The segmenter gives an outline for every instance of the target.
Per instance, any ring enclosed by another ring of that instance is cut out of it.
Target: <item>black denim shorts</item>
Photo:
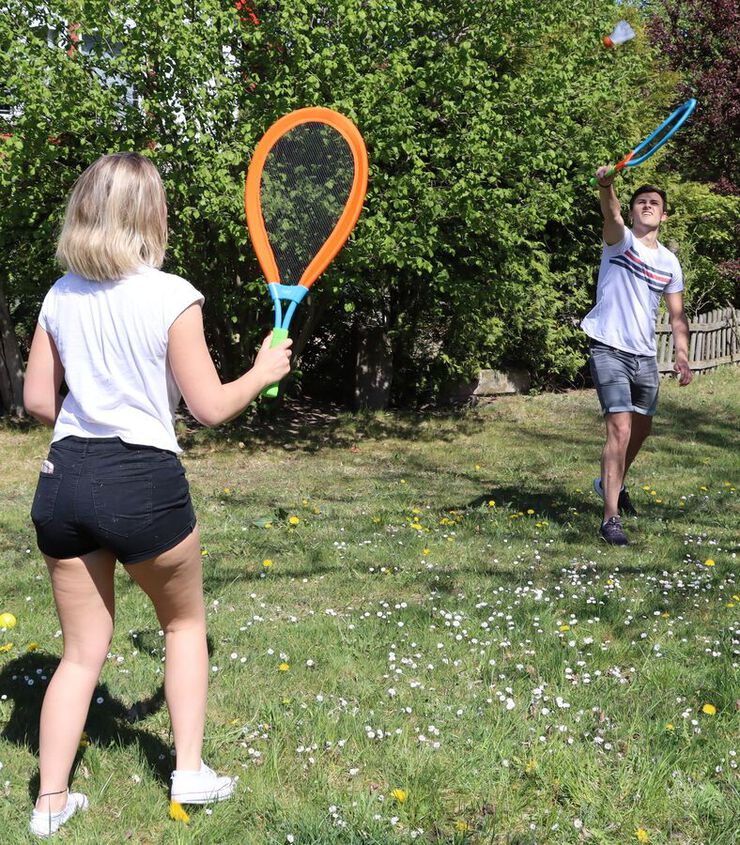
[[[99,549],[108,549],[124,564],[136,563],[153,557],[175,546],[192,532],[196,523],[184,470],[175,453],[150,447],[127,444],[117,438],[85,438],[70,436],[52,444],[47,460],[43,462],[31,511],[39,549],[52,559],[77,557]]]

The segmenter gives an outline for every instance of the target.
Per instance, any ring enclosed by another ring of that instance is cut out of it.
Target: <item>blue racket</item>
[[[644,140],[619,162],[608,170],[603,176],[608,177],[620,171],[625,167],[634,167],[644,162],[669,140],[685,122],[693,111],[697,104],[696,99],[691,98],[679,107]],[[593,187],[597,185],[597,177],[591,177],[590,183]]]

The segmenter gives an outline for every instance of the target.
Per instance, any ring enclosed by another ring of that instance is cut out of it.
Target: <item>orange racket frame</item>
[[[360,215],[366,194],[368,177],[368,159],[364,141],[359,131],[350,120],[333,110],[322,107],[310,107],[294,111],[277,120],[268,130],[257,145],[249,167],[245,185],[245,209],[248,229],[257,258],[264,274],[274,306],[275,318],[272,341],[273,346],[288,338],[289,325],[296,308],[316,281],[346,242]],[[286,133],[304,123],[318,122],[331,127],[341,134],[350,148],[354,162],[354,178],[344,210],[328,238],[305,269],[297,285],[281,284],[279,269],[267,233],[261,206],[261,187],[264,165],[271,150]],[[271,385],[263,394],[272,397],[277,396],[277,385]],[[290,301],[290,305],[283,316],[282,300]]]
[[[280,138],[292,129],[304,123],[318,122],[331,126],[344,137],[353,155],[355,170],[353,182],[345,208],[333,231],[304,271],[298,284],[308,289],[323,272],[347,240],[360,215],[366,194],[368,175],[368,161],[366,147],[359,131],[350,120],[333,110],[322,107],[310,107],[294,111],[276,121],[268,130],[257,145],[249,167],[245,187],[245,208],[248,228],[255,252],[268,284],[280,284],[279,271],[268,239],[260,202],[260,187],[264,165],[269,153]]]

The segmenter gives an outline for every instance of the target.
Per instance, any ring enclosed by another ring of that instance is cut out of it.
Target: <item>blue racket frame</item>
[[[603,175],[609,177],[626,167],[633,167],[644,162],[666,143],[681,127],[692,113],[697,104],[697,99],[691,98],[672,112],[657,128],[625,157]],[[669,125],[671,129],[656,142],[652,143]],[[594,175],[589,181],[590,186],[597,186],[597,180]]]
[[[646,160],[668,141],[690,116],[697,104],[697,99],[691,98],[679,107],[652,133],[634,149],[629,160],[623,166],[632,167],[641,164]],[[655,145],[640,156],[636,155],[649,145],[669,125],[674,121],[675,123],[671,128]]]

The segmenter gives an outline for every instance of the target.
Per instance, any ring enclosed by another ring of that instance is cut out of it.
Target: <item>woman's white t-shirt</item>
[[[180,453],[174,429],[174,417],[181,395],[168,363],[168,330],[178,316],[193,303],[204,303],[204,297],[185,279],[148,267],[142,268],[118,281],[90,281],[70,272],[58,280],[47,293],[39,317],[39,324],[52,338],[60,356],[69,390],[55,424],[52,443],[70,435],[93,438],[118,436],[126,443],[151,446]]]

